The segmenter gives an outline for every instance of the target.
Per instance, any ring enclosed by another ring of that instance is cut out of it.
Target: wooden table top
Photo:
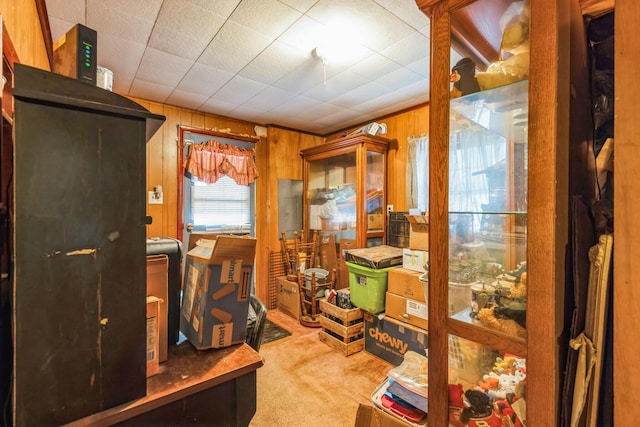
[[[220,349],[200,350],[195,349],[187,340],[169,348],[168,360],[160,365],[158,374],[147,379],[147,396],[91,415],[68,424],[66,426],[108,426],[134,417],[188,396],[234,379],[257,369],[263,365],[262,356],[245,343]]]

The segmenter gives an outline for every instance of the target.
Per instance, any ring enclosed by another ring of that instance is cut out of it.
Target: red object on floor
[[[383,407],[388,409],[399,416],[408,420],[412,422],[418,422],[426,415],[424,411],[416,408],[410,408],[400,404],[389,397],[385,394],[381,395],[381,400]]]

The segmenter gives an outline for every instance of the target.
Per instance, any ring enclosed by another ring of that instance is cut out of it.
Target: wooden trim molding
[[[48,15],[45,0],[35,0],[36,8],[37,10],[44,42],[47,55],[49,62],[49,66],[51,70],[53,67],[53,43]]]

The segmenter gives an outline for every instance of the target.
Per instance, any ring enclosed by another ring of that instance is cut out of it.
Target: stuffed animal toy
[[[463,388],[461,384],[448,384],[449,392],[449,425],[456,427],[464,427],[466,424],[461,421],[460,420],[461,413],[465,406],[463,395]]]
[[[471,58],[461,58],[452,69],[450,80],[453,84],[453,88],[451,94],[451,98],[455,98],[460,96],[464,96],[470,94],[480,91],[480,87],[475,76],[476,72],[476,64]]]
[[[491,398],[486,394],[480,391],[472,389],[465,391],[464,395],[468,405],[468,406],[463,409],[459,420],[471,427],[504,427],[500,419],[494,410]]]
[[[526,330],[515,321],[511,319],[502,319],[497,317],[495,313],[496,306],[485,308],[479,311],[477,316],[481,323],[489,327],[503,332],[512,336],[524,337],[526,334]]]

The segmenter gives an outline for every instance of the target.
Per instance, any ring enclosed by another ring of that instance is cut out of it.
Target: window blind
[[[196,226],[203,226],[207,229],[211,228],[223,230],[244,231],[250,230],[251,224],[251,209],[250,186],[236,184],[231,178],[224,176],[215,183],[209,184],[196,180],[192,181],[191,202],[192,223]]]

